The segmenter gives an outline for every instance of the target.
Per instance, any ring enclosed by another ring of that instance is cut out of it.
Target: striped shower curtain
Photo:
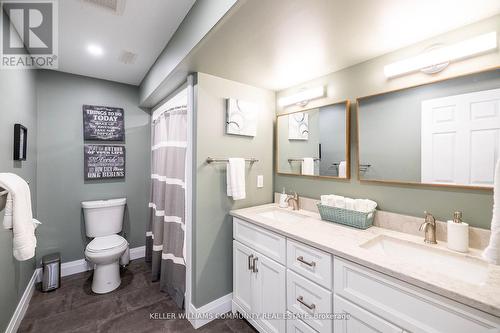
[[[152,281],[160,281],[160,289],[168,293],[180,308],[184,308],[186,267],[185,254],[185,207],[186,197],[185,172],[187,141],[187,107],[183,105],[167,109],[152,122],[152,160],[151,166],[152,172],[151,176],[152,182],[150,204],[150,217],[146,237],[146,260],[152,262]]]

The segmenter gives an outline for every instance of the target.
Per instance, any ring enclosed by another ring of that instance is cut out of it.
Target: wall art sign
[[[228,98],[226,101],[226,133],[230,134],[254,137],[256,135],[257,125],[258,105],[248,102],[232,98]]]
[[[125,163],[126,157],[125,150],[125,146],[117,145],[104,145],[84,144],[84,166],[85,180],[118,178],[125,178]]]
[[[113,141],[125,141],[124,116],[124,110],[120,108],[102,106],[88,105],[83,105],[83,116],[84,136],[84,140]]]

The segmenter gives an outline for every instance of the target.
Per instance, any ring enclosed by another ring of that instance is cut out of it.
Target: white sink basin
[[[258,216],[274,220],[281,222],[298,222],[308,217],[299,213],[296,213],[288,211],[281,209],[273,208],[268,210],[257,213]]]
[[[389,257],[405,263],[411,264],[451,277],[455,279],[474,284],[482,284],[486,281],[488,274],[488,264],[479,259],[456,253],[449,252],[445,250],[433,248],[430,246],[417,244],[399,239],[381,235],[361,245],[362,248],[368,249],[374,253]]]

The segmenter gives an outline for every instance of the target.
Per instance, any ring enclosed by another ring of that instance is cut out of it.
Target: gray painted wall
[[[29,181],[32,194],[33,211],[36,217],[36,194],[37,125],[35,70],[2,70],[0,74],[0,172],[10,172],[15,173]],[[3,332],[7,326],[24,291],[35,269],[35,259],[22,262],[17,261],[12,255],[12,231],[4,229],[0,226],[0,330]],[[28,143],[27,162],[13,162],[13,136],[15,123],[20,123],[28,128]],[[4,209],[0,213],[0,225],[3,225]]]
[[[195,102],[195,128],[197,132],[195,140],[195,168],[194,173],[195,189],[193,225],[193,305],[199,307],[232,292],[232,220],[228,213],[231,209],[235,209],[272,202],[273,190],[272,182],[273,172],[273,126],[275,114],[275,93],[198,72],[197,78]],[[262,105],[258,120],[257,135],[252,138],[225,134],[225,104],[223,100],[228,97],[251,101]],[[247,198],[240,201],[234,201],[226,196],[226,167],[224,163],[208,165],[204,162],[208,156],[217,158],[238,157],[254,157],[260,160],[251,167],[247,162],[246,192]],[[256,188],[257,175],[264,175],[264,187],[260,189]]]
[[[80,201],[124,197],[128,198],[124,230],[131,247],[143,246],[145,242],[145,229],[148,211],[150,168],[150,114],[139,108],[139,94],[138,87],[52,71],[40,71],[37,76],[38,100],[38,156],[37,185],[38,215],[43,224],[39,229],[39,244],[37,256],[41,256],[49,252],[60,251],[64,262],[83,258],[86,240]],[[83,149],[82,104],[89,104],[122,107],[125,112],[126,142],[126,178],[122,180],[83,181]]]
[[[280,193],[283,186],[293,189],[302,195],[318,199],[321,194],[332,193],[354,197],[365,197],[378,201],[380,209],[415,216],[423,216],[424,210],[428,210],[441,220],[448,220],[456,209],[464,211],[464,220],[474,226],[478,227],[489,228],[492,214],[493,197],[491,191],[485,191],[392,185],[361,184],[356,178],[357,149],[355,104],[351,106],[351,174],[354,178],[348,181],[310,179],[298,176],[275,176],[275,190]],[[421,73],[417,73],[388,80],[384,75],[384,66],[388,64],[417,54],[430,45],[438,43],[452,43],[492,31],[500,31],[499,15],[471,25],[433,38],[348,68],[303,83],[278,92],[277,98],[298,92],[305,87],[326,86],[328,91],[328,97],[309,102],[308,107],[319,107],[347,99],[353,101],[359,97],[430,82],[500,66],[500,49],[466,60],[454,63],[442,72],[431,76]],[[285,110],[278,106],[277,113],[290,112],[301,109],[291,106]]]
[[[360,103],[359,119],[360,133],[360,158],[363,164],[372,164],[367,172],[363,174],[363,178],[370,179],[397,180],[421,182],[421,102],[430,99],[479,91],[500,88],[500,70],[496,70],[477,74],[413,88],[406,90],[364,99]]]

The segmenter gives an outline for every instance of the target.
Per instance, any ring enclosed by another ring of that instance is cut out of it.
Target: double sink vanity
[[[233,221],[233,311],[243,314],[252,325],[261,332],[316,332],[325,333],[384,332],[467,333],[500,332],[500,266],[491,265],[480,259],[480,251],[472,249],[465,255],[447,249],[443,242],[433,245],[423,243],[423,237],[379,227],[360,230],[324,221],[314,211],[281,209],[275,203],[232,211]]]

